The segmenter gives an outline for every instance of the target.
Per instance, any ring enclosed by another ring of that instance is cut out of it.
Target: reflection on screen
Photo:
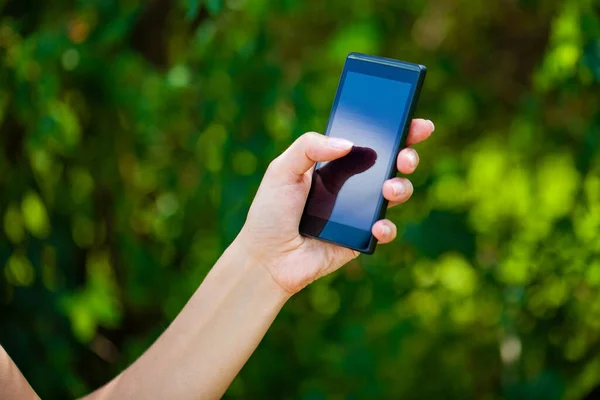
[[[386,179],[390,162],[394,162],[395,143],[406,112],[406,107],[412,84],[404,82],[348,71],[338,101],[328,132],[330,136],[346,138],[356,144],[351,153],[341,159],[326,163],[318,163],[316,169],[310,197],[307,203],[306,213],[313,216],[366,231],[370,231],[375,218],[383,184]],[[327,224],[323,221],[322,235],[327,235]]]

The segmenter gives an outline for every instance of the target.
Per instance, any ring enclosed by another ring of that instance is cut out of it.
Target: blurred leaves
[[[99,325],[110,327],[117,324],[121,316],[120,305],[117,297],[116,284],[113,271],[110,263],[109,256],[106,252],[96,252],[89,255],[86,265],[87,277],[86,287],[68,295],[61,299],[62,306],[65,310],[71,322],[75,336],[82,341],[87,342],[94,338]]]
[[[304,131],[324,131],[345,55],[355,50],[427,64],[428,75],[417,113],[435,121],[437,130],[428,142],[418,146],[422,163],[413,177],[414,199],[388,213],[399,225],[400,239],[316,282],[290,301],[228,393],[227,398],[432,398],[523,399],[580,398],[600,384],[600,96],[600,17],[594,0],[485,2],[429,0],[422,2],[211,0],[102,1],[44,4],[12,0],[0,2],[0,209],[3,225],[0,234],[0,340],[43,398],[73,398],[105,383],[138,357],[168,325],[242,226],[249,205],[268,163]]]
[[[28,231],[34,236],[40,238],[44,238],[48,236],[50,230],[47,212],[45,207],[39,196],[35,193],[30,191],[24,197],[22,201],[21,208],[24,224]]]

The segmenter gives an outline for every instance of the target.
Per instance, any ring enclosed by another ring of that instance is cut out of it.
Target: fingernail
[[[406,192],[406,188],[404,184],[399,182],[394,182],[392,185],[393,195],[396,197]]]
[[[389,226],[385,225],[383,225],[381,229],[382,235],[386,237],[391,235],[391,228]]]
[[[353,143],[350,141],[342,138],[338,138],[330,137],[328,140],[328,146],[332,148],[343,150],[345,150],[349,149],[353,147]]]
[[[414,150],[410,150],[408,151],[407,152],[407,156],[411,165],[412,168],[414,168],[417,166],[418,162],[418,157],[415,151]]]
[[[431,126],[431,132],[433,132],[435,130],[435,126],[433,122],[431,120],[427,120],[427,121]]]

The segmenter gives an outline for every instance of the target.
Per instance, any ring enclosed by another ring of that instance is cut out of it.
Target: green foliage
[[[140,355],[172,320],[239,229],[266,165],[303,131],[324,129],[345,55],[355,50],[424,63],[429,70],[418,113],[436,122],[435,136],[418,148],[422,156],[412,201],[389,213],[399,225],[400,239],[307,288],[288,304],[227,395],[231,398],[429,398],[528,399],[579,398],[600,383],[600,20],[594,0],[521,0],[509,2],[429,1],[332,1],[196,0],[40,2],[0,0],[0,209],[3,221],[0,237],[0,340],[44,399],[80,395],[106,382]]]

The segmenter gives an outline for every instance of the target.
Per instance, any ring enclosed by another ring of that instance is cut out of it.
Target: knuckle
[[[307,142],[312,143],[313,143],[324,138],[326,136],[321,135],[320,133],[314,132],[310,131],[312,132],[307,132],[302,135]]]
[[[314,132],[306,132],[299,138],[297,146],[297,150],[303,152],[307,157],[311,158],[321,145],[323,139],[324,141],[324,136],[318,133]]]
[[[315,132],[307,132],[303,134],[302,134],[299,140],[301,143],[308,147],[310,144],[314,143],[318,140],[321,135]]]
[[[310,132],[306,132],[301,136],[304,136],[310,139],[312,139],[317,138],[323,136],[318,133],[313,131],[308,131]]]
[[[280,170],[281,168],[281,156],[279,156],[274,159],[268,164],[266,172],[269,174],[273,174]]]

